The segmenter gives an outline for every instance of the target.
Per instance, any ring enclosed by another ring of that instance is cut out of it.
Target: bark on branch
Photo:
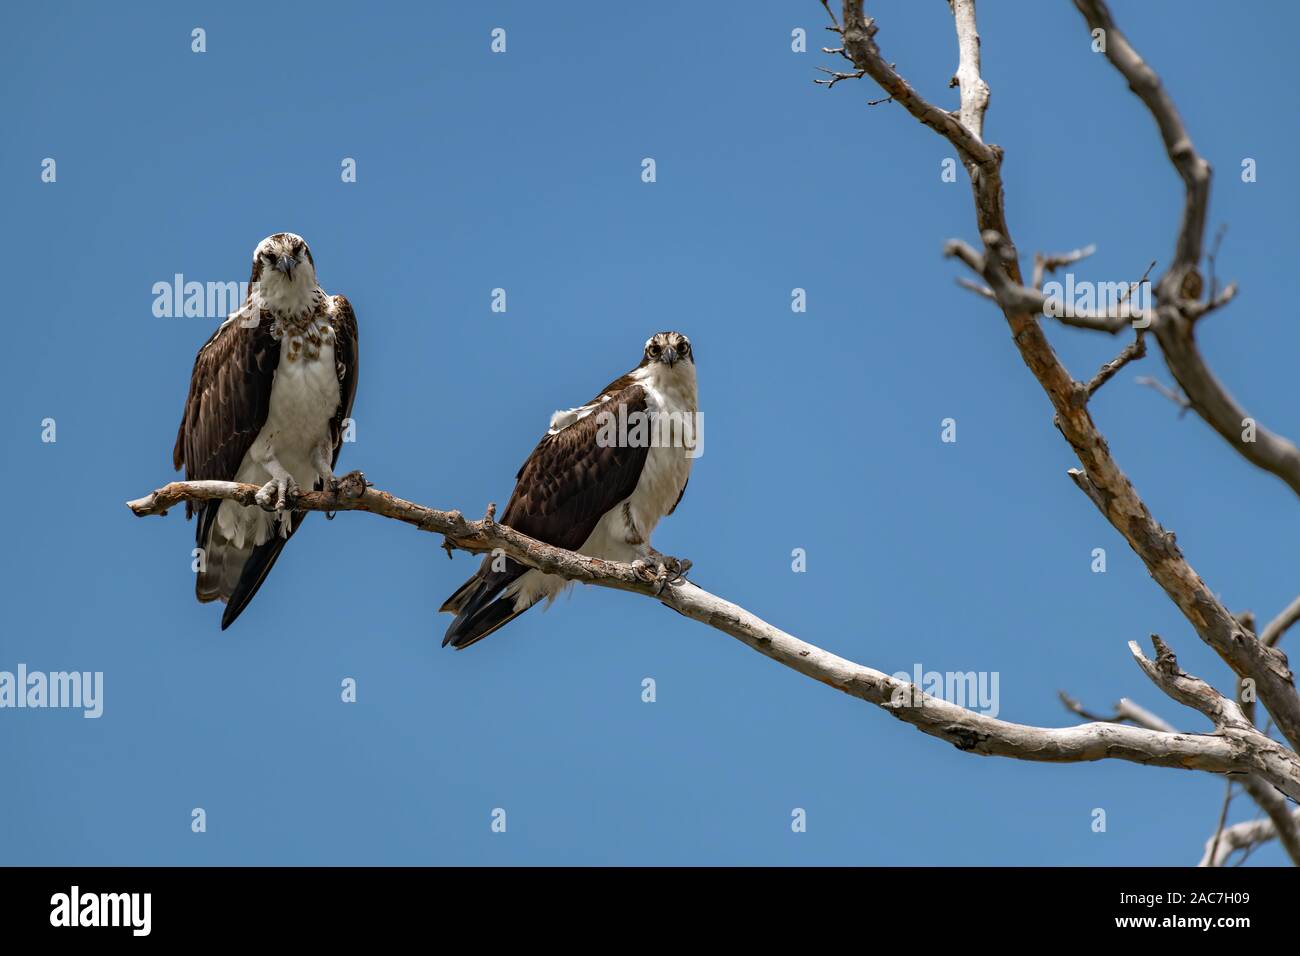
[[[1259,844],[1277,838],[1277,827],[1272,817],[1235,824],[1217,833],[1207,841],[1204,856],[1198,865],[1202,867],[1214,867],[1223,866],[1234,851],[1241,849],[1251,849]],[[1300,808],[1289,812],[1290,823],[1293,828],[1300,828]]]
[[[1284,795],[1265,780],[1253,775],[1240,779],[1240,784],[1273,823],[1272,828],[1259,828],[1249,824],[1241,825],[1250,829],[1252,845],[1277,839],[1294,864],[1300,865],[1300,811],[1294,812]],[[1113,716],[1101,716],[1089,711],[1080,702],[1061,691],[1059,697],[1068,710],[1090,720],[1132,724],[1149,729],[1173,733],[1178,731],[1171,724],[1127,698],[1122,698],[1115,706]],[[1205,856],[1199,866],[1217,866],[1222,864],[1232,850],[1220,851],[1221,844],[1213,836],[1207,843]],[[1224,831],[1221,823],[1215,834],[1221,839]],[[1135,651],[1136,656],[1141,657],[1140,652]]]
[[[945,137],[964,156],[974,192],[976,219],[985,250],[980,252],[961,242],[950,243],[947,250],[981,274],[999,302],[1020,355],[1052,403],[1057,426],[1084,467],[1070,475],[1138,555],[1156,581],[1180,609],[1198,635],[1220,655],[1237,674],[1255,680],[1261,699],[1292,746],[1300,746],[1300,701],[1284,654],[1263,644],[1228,611],[1187,562],[1171,535],[1157,522],[1113,457],[1087,408],[1088,384],[1075,381],[1059,360],[1037,319],[1042,303],[1023,284],[1018,255],[1005,218],[1000,170],[1002,150],[986,144],[951,114],[925,101],[884,59],[875,41],[879,27],[864,14],[862,0],[844,0],[840,30],[846,55],[919,120]],[[964,56],[971,46],[960,38],[964,23],[958,21],[959,50]],[[958,75],[970,75],[972,63]]]
[[[638,593],[656,599],[685,616],[724,632],[775,661],[849,695],[875,705],[925,733],[972,753],[1046,762],[1082,762],[1111,758],[1144,764],[1229,774],[1257,773],[1287,793],[1300,800],[1300,762],[1289,768],[1278,755],[1260,748],[1246,732],[1234,727],[1207,734],[1168,733],[1108,723],[1093,723],[1063,728],[1042,728],[993,719],[924,693],[909,682],[838,656],[779,629],[741,607],[687,582],[671,585],[658,594],[650,572],[552,547],[515,531],[489,517],[468,521],[461,512],[431,509],[370,487],[353,496],[303,491],[293,505],[303,511],[363,511],[406,523],[422,531],[442,534],[451,547],[479,554],[498,549],[525,565],[585,583]],[[138,516],[160,515],[184,500],[226,499],[255,507],[256,485],[214,481],[173,482],[127,505]]]
[[[1150,112],[1158,128],[1168,157],[1185,186],[1184,210],[1175,245],[1175,260],[1155,285],[1157,319],[1152,326],[1169,370],[1186,396],[1190,407],[1241,455],[1256,466],[1277,476],[1300,495],[1300,449],[1290,440],[1255,423],[1253,440],[1243,439],[1247,413],[1217,380],[1196,346],[1194,331],[1197,319],[1231,300],[1237,288],[1231,283],[1219,296],[1211,287],[1208,301],[1199,301],[1204,284],[1199,268],[1203,247],[1212,172],[1210,165],[1199,155],[1173,101],[1153,69],[1147,65],[1115,23],[1103,0],[1074,0],[1090,29],[1105,32],[1105,55]]]

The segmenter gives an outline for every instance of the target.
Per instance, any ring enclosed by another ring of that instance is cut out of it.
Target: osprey
[[[342,441],[344,420],[350,416],[357,385],[358,333],[353,309],[343,295],[329,296],[318,286],[313,257],[304,239],[292,233],[278,233],[263,240],[254,251],[248,299],[229,316],[198,352],[173,453],[174,467],[184,467],[186,480],[222,480],[261,484],[256,500],[261,509],[226,500],[186,503],[187,518],[197,513],[196,544],[202,550],[195,591],[199,602],[226,601],[221,629],[231,626],[256,593],[306,512],[286,512],[300,486],[338,491],[338,482],[333,473]]]
[[[651,534],[662,517],[672,513],[684,494],[698,441],[698,405],[694,355],[688,338],[677,332],[661,332],[647,341],[640,365],[607,386],[586,405],[553,413],[550,427],[517,474],[517,484],[501,519],[506,526],[550,545],[611,561],[660,564],[661,573],[684,574],[690,564],[658,553],[650,545]],[[461,650],[494,632],[544,598],[550,601],[571,583],[500,556],[487,556],[478,571],[443,604],[440,611],[456,614],[442,642]]]

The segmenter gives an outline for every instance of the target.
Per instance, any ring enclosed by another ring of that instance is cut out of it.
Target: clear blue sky
[[[7,505],[0,668],[104,671],[104,714],[0,710],[0,862],[83,864],[389,863],[1182,864],[1195,862],[1220,810],[1222,780],[1116,762],[1054,767],[965,755],[644,599],[586,587],[459,655],[437,646],[448,619],[434,611],[476,563],[407,527],[362,514],[308,519],[248,612],[223,635],[217,609],[193,601],[192,528],[181,516],[136,520],[122,503],[164,483],[193,358],[213,321],[153,316],[151,286],[172,277],[243,281],[257,240],[290,229],[310,241],[324,287],[353,301],[363,336],[357,438],[341,459],[396,495],[473,513],[501,501],[554,408],[571,406],[635,363],[651,332],[680,328],[695,341],[708,433],[685,500],[655,535],[659,549],[693,559],[700,583],[815,643],[880,669],[997,670],[1004,719],[1066,725],[1059,687],[1101,710],[1127,694],[1189,729],[1205,723],[1159,696],[1130,661],[1125,642],[1160,632],[1188,669],[1226,686],[1227,674],[1064,472],[1075,463],[995,310],[955,286],[941,243],[975,236],[968,186],[939,181],[948,146],[865,83],[813,86],[822,54],[790,52],[793,27],[825,44],[820,4],[533,4],[492,4],[8,5],[0,18],[6,347],[0,351]],[[1297,277],[1285,257],[1295,239],[1297,127],[1274,112],[1290,100],[1300,10],[1280,3],[1225,14],[1222,5],[1116,2],[1116,17],[1172,90],[1200,150],[1217,168],[1210,225],[1230,224],[1218,267],[1243,290],[1200,334],[1217,371],[1263,423],[1296,437]],[[1183,195],[1148,116],[1089,43],[1083,20],[1065,0],[980,4],[985,74],[993,90],[985,134],[1006,148],[1007,211],[1021,252],[1099,244],[1080,278],[1124,280],[1169,257]],[[1133,377],[1166,373],[1157,355],[1110,383],[1094,405],[1115,455],[1200,573],[1230,607],[1272,615],[1300,590],[1293,544],[1300,530],[1295,496]],[[954,106],[955,39],[945,3],[871,2],[884,54],[930,98]],[[1075,375],[1088,377],[1122,342],[1054,327],[1049,334]],[[957,444],[939,442],[942,418],[958,419]],[[506,28],[508,53],[489,53],[489,32]],[[1258,160],[1259,182],[1239,181],[1242,157]],[[489,311],[492,288],[508,289],[508,313]],[[359,702],[339,702],[344,677],[358,680]],[[807,288],[808,313],[790,312],[793,287]],[[1090,573],[1093,548],[1107,548],[1108,573]],[[207,54],[190,52],[193,27],[207,29]],[[493,807],[508,811],[504,836],[488,829]],[[342,158],[357,159],[358,182],[340,182]],[[57,159],[57,183],[40,182],[42,158]],[[642,158],[656,158],[658,182],[641,183]],[[792,808],[807,810],[808,832],[791,833]],[[207,810],[207,833],[190,832],[193,807]],[[642,678],[656,679],[658,702],[641,702]],[[57,443],[41,442],[42,419],[57,420]],[[790,571],[795,547],[807,549],[807,573]],[[1096,807],[1107,810],[1107,833],[1090,830]]]

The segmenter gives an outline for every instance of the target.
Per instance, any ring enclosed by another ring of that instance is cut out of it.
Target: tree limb
[[[1285,797],[1266,781],[1254,774],[1241,778],[1229,778],[1229,795],[1233,781],[1237,781],[1273,822],[1273,829],[1260,838],[1260,842],[1277,838],[1293,862],[1300,866],[1300,815],[1293,814]],[[1088,720],[1119,723],[1126,722],[1150,729],[1170,733],[1179,732],[1171,724],[1130,700],[1123,697],[1116,705],[1112,716],[1097,715],[1084,708],[1082,704],[1062,691],[1058,693],[1066,708]],[[1221,855],[1217,851],[1218,844],[1213,836],[1207,844],[1207,859],[1225,859],[1231,850]],[[1215,834],[1220,838],[1225,825],[1222,813]],[[1208,864],[1203,859],[1201,865],[1221,865],[1221,863]]]
[[[1298,597],[1274,619],[1268,623],[1260,634],[1260,641],[1265,645],[1271,647],[1276,645],[1286,631],[1300,619],[1300,597]]]
[[[443,534],[451,547],[475,553],[501,551],[522,564],[572,580],[651,596],[685,616],[722,631],[777,662],[847,694],[877,706],[923,732],[971,753],[1045,762],[1080,762],[1111,758],[1152,765],[1230,774],[1258,773],[1289,794],[1300,798],[1300,760],[1292,769],[1235,726],[1210,734],[1166,733],[1106,723],[1086,724],[1064,728],[1040,728],[991,718],[924,693],[908,682],[840,657],[782,631],[740,607],[683,580],[656,594],[652,573],[621,563],[601,560],[544,544],[499,523],[491,516],[467,521],[459,511],[438,511],[367,486],[354,496],[302,491],[292,503],[296,511],[363,511],[404,522],[426,532]],[[138,516],[160,515],[183,500],[223,499],[254,506],[257,485],[215,481],[173,482],[127,505]],[[1285,749],[1270,740],[1277,752]]]
[[[1200,637],[1220,655],[1235,672],[1255,679],[1261,699],[1290,743],[1300,746],[1300,704],[1284,654],[1263,645],[1233,617],[1187,562],[1170,534],[1159,525],[1114,459],[1088,411],[1086,385],[1075,381],[1059,360],[1036,318],[1037,310],[1028,297],[1038,292],[1024,288],[1017,254],[1005,217],[1000,170],[1002,150],[985,144],[952,115],[924,101],[882,57],[876,43],[877,25],[863,13],[862,0],[844,0],[840,30],[848,56],[920,121],[941,134],[966,157],[975,199],[976,220],[985,246],[983,254],[962,243],[949,243],[949,250],[981,274],[997,297],[1020,355],[1045,392],[1056,413],[1055,422],[1084,467],[1076,481],[1145,564],[1154,579],[1179,608]]]
[[[1088,710],[1077,700],[1069,696],[1063,691],[1059,691],[1058,696],[1067,709],[1091,721],[1101,721],[1115,723],[1122,723],[1126,722],[1149,729],[1170,733],[1178,733],[1177,729],[1166,721],[1127,698],[1122,698],[1116,703],[1113,714],[1109,716],[1102,716]]]
[[[1156,284],[1157,321],[1153,328],[1167,365],[1194,410],[1236,451],[1256,466],[1277,476],[1300,495],[1300,449],[1290,440],[1256,424],[1253,441],[1243,440],[1244,420],[1250,417],[1214,376],[1200,354],[1194,338],[1194,321],[1232,300],[1237,288],[1234,283],[1204,304],[1198,301],[1203,283],[1198,268],[1202,254],[1212,170],[1197,152],[1179,113],[1154,70],[1146,64],[1114,22],[1103,0],[1074,0],[1091,30],[1105,30],[1105,55],[1150,112],[1157,125],[1169,159],[1185,185],[1185,201],[1172,264]]]
[[[1236,824],[1219,831],[1207,841],[1205,854],[1198,865],[1202,867],[1212,867],[1223,866],[1234,851],[1241,849],[1248,849],[1277,837],[1277,830],[1273,819],[1268,818]],[[1293,826],[1300,827],[1300,808],[1289,813]]]

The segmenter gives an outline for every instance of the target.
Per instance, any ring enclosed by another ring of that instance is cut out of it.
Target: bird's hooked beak
[[[297,263],[294,257],[285,255],[281,255],[277,260],[275,267],[276,270],[282,273],[287,277],[291,277],[293,269]]]
[[[661,354],[661,361],[665,362],[671,369],[678,359],[679,355],[676,349],[671,347],[666,347]]]

